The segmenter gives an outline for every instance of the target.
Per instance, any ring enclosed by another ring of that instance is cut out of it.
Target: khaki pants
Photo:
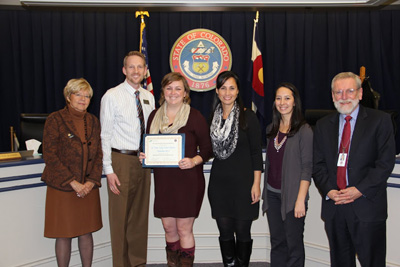
[[[142,266],[146,265],[147,251],[148,223],[149,202],[151,175],[150,169],[143,169],[137,156],[128,155],[112,152],[112,164],[114,171],[117,175],[121,185],[119,188],[121,195],[115,195],[108,187],[109,203],[109,219],[110,227],[113,262],[113,267],[125,267]]]

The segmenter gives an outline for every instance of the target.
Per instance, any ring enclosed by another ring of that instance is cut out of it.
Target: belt
[[[130,155],[138,156],[139,152],[139,150],[121,150],[113,148],[112,147],[112,151],[115,152],[123,154]]]

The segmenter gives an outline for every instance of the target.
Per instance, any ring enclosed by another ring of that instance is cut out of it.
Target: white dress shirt
[[[107,91],[102,98],[101,103],[100,115],[101,129],[101,136],[103,155],[103,170],[106,175],[114,172],[111,163],[111,148],[122,150],[138,150],[140,141],[140,122],[137,111],[135,89],[129,85],[126,79],[124,82],[117,86],[108,90]],[[148,91],[142,88],[139,88],[140,94],[140,99],[142,106],[145,122],[145,126],[147,126],[147,121],[150,114],[155,108],[155,103],[154,96]]]

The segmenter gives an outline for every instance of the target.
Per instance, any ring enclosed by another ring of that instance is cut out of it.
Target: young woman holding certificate
[[[168,266],[193,266],[195,250],[195,242],[193,232],[194,219],[198,217],[204,195],[205,185],[203,170],[203,163],[211,157],[212,151],[208,126],[205,119],[198,110],[190,107],[190,89],[186,80],[180,73],[173,72],[164,76],[161,83],[162,89],[159,108],[150,114],[146,133],[155,134],[185,134],[185,157],[179,161],[179,166],[171,168],[160,167],[154,168],[155,190],[154,215],[161,218],[165,232]],[[145,154],[141,152],[140,159],[145,159]]]

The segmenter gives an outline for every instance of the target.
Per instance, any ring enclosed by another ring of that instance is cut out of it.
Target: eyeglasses
[[[91,99],[91,96],[87,95],[85,95],[78,93],[71,93],[73,94],[77,97],[80,98],[81,97],[85,97],[87,99]]]
[[[332,91],[335,96],[342,96],[344,92],[348,96],[354,96],[358,90],[359,89],[355,89],[351,88],[352,89],[340,90],[336,90],[338,91],[332,90]]]

